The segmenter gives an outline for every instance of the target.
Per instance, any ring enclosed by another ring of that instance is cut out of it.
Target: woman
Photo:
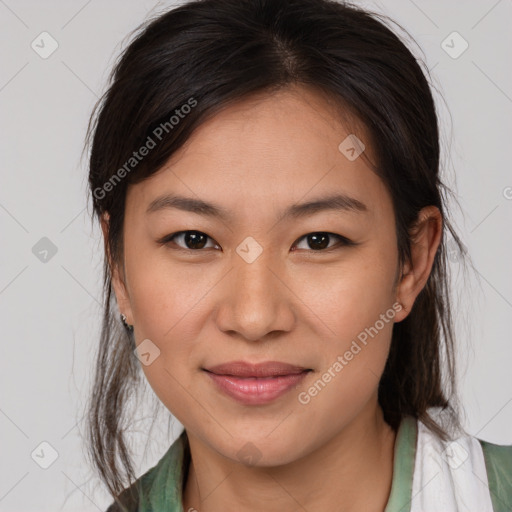
[[[506,510],[512,506],[512,446],[498,446],[466,435],[460,424],[455,386],[454,339],[449,297],[446,246],[448,233],[462,253],[464,249],[449,222],[439,171],[439,135],[435,106],[428,83],[415,57],[378,16],[347,4],[326,0],[204,0],[185,3],[143,26],[115,67],[110,86],[91,123],[90,188],[105,240],[105,310],[95,383],[90,403],[89,432],[91,458],[116,501],[109,509],[150,511],[285,510],[397,511]],[[128,423],[122,412],[142,372],[159,400],[184,425],[184,431],[155,466],[136,480],[125,439]]]

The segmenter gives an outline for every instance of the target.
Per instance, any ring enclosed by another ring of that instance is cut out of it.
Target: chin
[[[249,435],[232,438],[228,441],[226,446],[219,447],[218,451],[232,460],[248,467],[274,467],[288,464],[301,456],[301,453],[296,453],[297,443],[292,442],[289,436],[278,437],[261,437],[261,434],[252,436]],[[283,438],[287,438],[289,442],[283,443]]]

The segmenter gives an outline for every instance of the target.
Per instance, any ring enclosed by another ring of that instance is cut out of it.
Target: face
[[[124,229],[124,270],[113,278],[120,309],[134,327],[135,338],[146,354],[142,368],[156,395],[189,432],[214,451],[238,461],[245,450],[257,450],[259,465],[283,464],[297,459],[332,439],[370,404],[375,405],[378,385],[389,350],[393,323],[403,318],[403,312],[397,313],[397,291],[394,285],[399,262],[392,201],[381,179],[370,169],[369,161],[375,161],[363,130],[355,133],[367,146],[359,158],[346,138],[351,132],[333,116],[334,109],[324,98],[306,89],[290,89],[271,96],[261,96],[231,106],[202,125],[158,173],[128,189]],[[293,366],[264,365],[258,384],[254,377],[255,368],[238,364],[211,373],[215,366],[240,361],[251,364],[278,362]],[[170,196],[180,196],[213,204],[223,216],[213,214],[214,208],[192,208],[192,202],[170,200]],[[341,196],[329,205],[303,205]]]

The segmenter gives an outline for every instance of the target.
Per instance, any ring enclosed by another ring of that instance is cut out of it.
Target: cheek
[[[191,405],[190,396],[185,390],[189,388],[191,379],[197,371],[195,352],[198,348],[201,326],[204,322],[205,291],[215,283],[209,276],[199,272],[198,267],[190,266],[185,270],[183,265],[179,266],[162,257],[156,258],[148,257],[141,266],[133,264],[131,278],[131,290],[132,310],[134,318],[136,343],[139,344],[148,339],[158,347],[158,355],[151,364],[142,366],[146,379],[160,401],[182,422],[186,423]]]
[[[371,243],[328,271],[320,267],[312,267],[295,281],[299,286],[297,294],[304,298],[304,303],[318,317],[314,322],[318,329],[317,336],[322,362],[313,388],[303,390],[316,406],[312,406],[327,411],[334,405],[354,411],[362,404],[366,403],[377,387],[388,356],[395,316],[393,288],[397,253],[392,244]],[[305,307],[304,313],[311,316]]]
[[[313,379],[300,392],[299,401],[302,406],[309,409],[308,428],[319,436],[329,436],[343,426],[344,422],[356,416],[375,395],[388,356],[396,312],[393,307],[394,299],[392,292],[394,269],[391,258],[376,260],[376,253],[360,258],[354,264],[333,276],[312,294],[307,304],[321,318],[315,322],[322,334],[318,338],[318,351],[322,353],[322,363]],[[304,281],[303,293],[307,292],[307,286],[310,281]]]
[[[130,297],[135,324],[142,335],[163,341],[173,337],[173,333],[182,329],[183,325],[190,324],[190,317],[194,316],[201,308],[201,299],[215,284],[215,278],[202,270],[200,265],[173,262],[170,256],[166,255],[166,248],[162,247],[157,250],[149,249],[135,253],[131,258],[127,257],[126,263],[128,276],[130,284]]]
[[[135,335],[137,346],[148,339],[157,346],[158,356],[150,365],[141,365],[147,381],[163,404],[184,424],[190,421],[190,411],[195,402],[192,398],[196,393],[190,394],[192,385],[199,374],[198,366],[215,347],[204,343],[204,331],[215,305],[216,288],[224,283],[222,278],[226,271],[225,267],[207,270],[208,264],[197,264],[173,261],[162,247],[162,251],[147,250],[138,252],[130,258],[127,253],[126,265],[130,288],[130,296],[135,328]]]
[[[327,265],[319,264],[301,268],[291,277],[294,291],[303,301],[325,324],[326,334],[330,337],[338,335],[344,337],[353,336],[376,321],[394,302],[393,285],[395,274],[397,253],[392,246],[371,242],[366,247],[354,248],[353,252],[340,259],[339,263]]]

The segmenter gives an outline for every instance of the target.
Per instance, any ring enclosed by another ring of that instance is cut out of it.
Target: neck
[[[396,434],[384,420],[381,408],[377,406],[358,416],[334,437],[306,456],[284,466],[270,467],[248,467],[224,457],[211,450],[203,450],[202,441],[188,433],[192,458],[189,468],[183,495],[184,511],[215,512],[225,511],[227,503],[232,510],[284,512],[302,509],[311,512],[323,511],[327,509],[348,512],[364,510],[370,512],[384,512],[390,493],[393,473],[393,459]]]

